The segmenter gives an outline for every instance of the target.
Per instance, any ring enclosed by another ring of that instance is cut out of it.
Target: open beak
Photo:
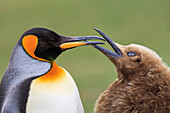
[[[80,46],[89,45],[103,44],[105,43],[94,41],[86,41],[89,40],[101,40],[105,41],[106,40],[102,38],[97,36],[86,36],[78,37],[74,37],[60,36],[62,40],[61,40],[60,44],[61,43],[59,47],[63,50],[61,51],[63,51],[73,48]]]
[[[98,29],[95,28],[95,29],[100,35],[104,37],[104,39],[108,42],[115,52],[109,50],[104,48],[97,45],[93,45],[93,47],[94,47],[100,51],[111,60],[114,58],[122,58],[123,56],[122,52],[121,51],[118,47],[108,36]]]

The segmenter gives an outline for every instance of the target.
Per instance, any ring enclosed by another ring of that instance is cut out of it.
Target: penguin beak
[[[97,36],[89,36],[75,37],[71,37],[61,36],[61,40],[62,39],[60,43],[61,43],[59,47],[63,50],[61,51],[63,51],[77,47],[87,45],[92,45],[101,44],[105,44],[101,42],[91,41],[86,41],[89,40],[95,40],[93,39],[97,40],[101,40],[106,41],[102,38]]]
[[[94,47],[100,51],[111,60],[114,58],[122,58],[123,56],[122,52],[121,51],[115,43],[104,33],[98,29],[95,28],[96,31],[103,37],[104,37],[104,39],[108,42],[115,52],[109,50],[104,48],[97,45],[93,45],[93,47]]]

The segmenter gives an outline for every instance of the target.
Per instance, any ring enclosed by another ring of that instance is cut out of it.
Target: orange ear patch
[[[34,35],[29,35],[25,36],[22,40],[22,44],[25,50],[31,57],[42,61],[45,61],[50,62],[47,60],[43,59],[36,56],[35,55],[34,53],[38,44],[38,38]]]
[[[60,67],[54,62],[53,61],[52,67],[49,72],[48,72],[44,75],[36,79],[36,81],[41,82],[51,82],[61,79],[66,76],[66,73],[64,69]]]

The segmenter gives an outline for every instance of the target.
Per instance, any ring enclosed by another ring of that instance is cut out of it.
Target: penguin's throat
[[[65,78],[66,74],[67,75],[65,70],[57,65],[54,61],[52,64],[52,68],[51,66],[50,72],[49,70],[47,73],[40,77],[35,80],[38,82],[55,82],[56,80],[59,81]]]

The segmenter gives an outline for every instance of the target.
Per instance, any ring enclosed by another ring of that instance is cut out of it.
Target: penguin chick
[[[84,113],[83,106],[80,99],[78,89],[73,79],[69,73],[63,68],[58,66],[54,61],[63,51],[80,46],[86,45],[101,44],[101,42],[85,42],[84,40],[96,39],[103,40],[102,38],[95,36],[71,37],[58,35],[58,34],[50,30],[43,28],[34,28],[27,31],[23,34],[13,50],[11,56],[7,69],[2,79],[0,86],[0,113],[60,113]]]
[[[121,44],[116,44],[108,37],[101,31],[97,29],[94,29],[98,32],[104,37],[107,42],[111,45],[115,52],[113,52],[97,45],[94,45],[95,49],[96,48],[109,58],[111,62],[115,65],[118,78],[101,94],[96,102],[95,109],[95,113],[170,113],[170,70],[168,66],[167,66],[163,63],[161,58],[153,51],[143,46],[134,44],[131,44],[127,46],[119,45]]]

